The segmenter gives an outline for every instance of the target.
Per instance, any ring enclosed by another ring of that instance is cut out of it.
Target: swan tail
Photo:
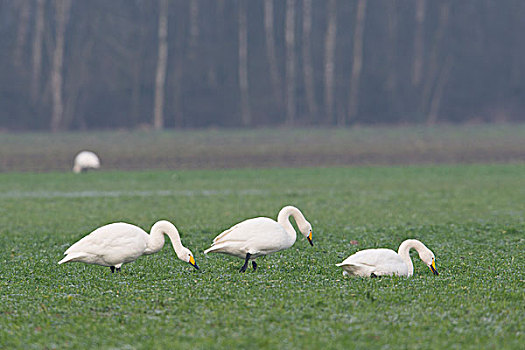
[[[214,252],[221,248],[220,245],[217,245],[213,246],[209,248],[204,251],[204,254],[207,254],[211,252]]]
[[[235,245],[235,242],[221,242],[219,243],[213,243],[211,247],[204,251],[205,254],[216,252],[221,253],[228,253],[230,252],[232,248],[235,250],[236,247],[231,247],[233,246],[231,245]]]
[[[344,271],[346,276],[354,275],[357,276],[370,276],[374,269],[370,266],[365,264],[351,263],[338,263],[340,264],[336,264],[336,266],[342,267]]]
[[[84,253],[76,252],[78,253],[70,253],[57,263],[59,264],[68,263],[66,262],[76,261],[80,258],[86,257]]]
[[[214,238],[213,243],[214,244],[218,243],[227,235],[234,230],[237,226],[237,225],[234,226],[224,231]]]

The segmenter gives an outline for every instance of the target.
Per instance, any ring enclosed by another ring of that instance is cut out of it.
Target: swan
[[[162,220],[155,223],[151,229],[151,234],[148,234],[139,227],[126,223],[121,222],[113,223],[100,227],[78,241],[65,251],[65,257],[57,263],[60,264],[71,262],[80,262],[105,266],[109,266],[112,272],[121,270],[121,265],[135,260],[141,256],[156,253],[162,248],[165,242],[164,237],[165,233],[171,240],[174,249],[179,259],[189,263],[197,269],[199,269],[191,251],[182,245],[178,231],[174,225],[168,221]]]
[[[74,163],[73,172],[78,173],[86,171],[89,169],[96,169],[100,168],[100,161],[98,156],[94,152],[88,151],[82,151],[75,156]]]
[[[409,253],[410,249],[413,248],[417,251],[421,260],[428,265],[434,275],[438,275],[435,264],[435,257],[432,251],[425,246],[422,242],[414,239],[408,239],[401,243],[397,253],[390,249],[368,249],[360,251],[350,256],[342,262],[335,265],[343,268],[343,275],[354,275],[364,277],[373,277],[389,275],[409,276],[413,276],[413,265]]]
[[[238,257],[246,260],[239,272],[245,272],[247,268],[249,260],[252,260],[253,269],[256,270],[257,266],[254,260],[255,258],[289,248],[296,242],[296,232],[290,222],[288,217],[293,216],[301,233],[302,233],[313,247],[312,236],[312,229],[311,225],[305,218],[298,208],[291,206],[285,206],[279,212],[277,221],[266,217],[259,217],[246,220],[239,223],[218,235],[214,240],[211,247],[204,251],[205,254],[213,252],[226,254]]]

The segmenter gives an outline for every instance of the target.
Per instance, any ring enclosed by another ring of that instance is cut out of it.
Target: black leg
[[[372,278],[376,278],[379,276],[375,275],[377,274],[371,273],[370,277]]]
[[[244,273],[246,271],[250,257],[251,257],[251,254],[249,253],[246,254],[245,262],[241,269],[240,268],[240,272]]]
[[[116,272],[121,272],[121,268],[119,266],[117,269],[116,267]]]
[[[255,261],[253,259],[252,263],[253,269],[255,272],[257,268],[257,265]]]
[[[114,273],[115,271],[115,266],[110,266],[111,272]]]

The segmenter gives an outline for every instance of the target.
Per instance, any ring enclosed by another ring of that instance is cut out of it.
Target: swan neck
[[[290,236],[296,237],[296,232],[291,223],[289,219],[290,216],[293,216],[298,226],[304,225],[306,222],[306,220],[302,214],[297,208],[290,206],[286,206],[279,212],[278,217],[278,223],[282,225]]]
[[[170,239],[173,247],[178,256],[180,253],[181,255],[183,246],[182,245],[179,233],[175,226],[168,222],[162,222],[162,221],[155,224],[152,228],[150,236],[150,249],[154,252],[159,251],[163,246],[165,242],[164,237],[165,233]]]
[[[417,250],[415,242],[419,242],[415,240],[407,240],[403,242],[402,243],[398,249],[398,253],[407,266],[408,268],[408,276],[412,276],[413,274],[414,267],[409,253],[412,248],[416,249]]]
[[[177,230],[170,232],[169,231],[165,233],[170,237],[170,238],[173,247],[176,252],[179,253],[183,247],[179,234]]]

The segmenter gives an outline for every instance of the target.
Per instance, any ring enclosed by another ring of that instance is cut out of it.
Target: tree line
[[[520,121],[524,105],[525,3],[521,0],[382,0],[111,0],[0,0],[0,78],[0,128],[7,130],[73,130],[115,128],[162,128],[293,126],[315,125],[334,126],[380,123],[424,123],[486,121]]]

